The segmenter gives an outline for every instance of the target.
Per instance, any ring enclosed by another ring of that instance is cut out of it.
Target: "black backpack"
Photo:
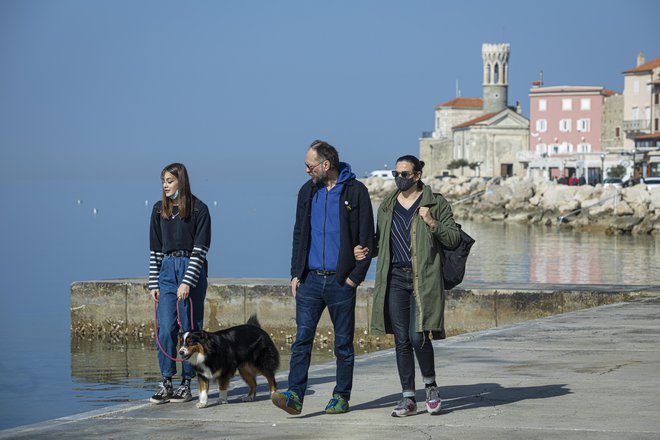
[[[457,223],[460,233],[460,241],[457,247],[453,249],[442,248],[441,259],[442,269],[443,273],[444,287],[447,290],[454,288],[462,282],[465,274],[467,257],[469,256],[470,250],[475,241],[472,237],[462,230],[461,226]]]

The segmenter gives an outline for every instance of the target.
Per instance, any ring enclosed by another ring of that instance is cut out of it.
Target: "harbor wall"
[[[611,303],[626,301],[642,296],[656,295],[653,288],[642,286],[605,286],[524,284],[492,286],[466,284],[447,292],[445,307],[446,332],[449,336],[467,332],[471,332]],[[71,337],[75,338],[112,340],[135,339],[153,339],[154,319],[154,304],[148,292],[146,278],[73,282],[71,286]],[[245,323],[250,315],[256,314],[262,326],[276,339],[291,340],[295,335],[295,301],[290,292],[290,285],[288,279],[239,279],[209,278],[205,305],[204,330],[213,331]],[[358,288],[356,303],[356,341],[372,343],[375,338],[370,333],[371,309],[374,281],[367,281]],[[332,339],[332,326],[326,310],[319,324],[317,337]]]

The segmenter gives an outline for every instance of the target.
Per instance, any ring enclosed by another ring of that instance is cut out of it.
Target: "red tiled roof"
[[[442,107],[465,108],[483,108],[483,100],[480,98],[456,98],[445,103],[436,105],[435,108]]]
[[[646,134],[637,136],[633,139],[638,140],[643,139],[641,140],[648,139],[660,139],[660,132],[656,132],[654,133]]]
[[[598,92],[606,96],[619,93],[604,88],[600,86],[574,86],[564,85],[562,86],[533,87],[529,90],[530,95],[555,94],[562,94],[591,93]]]
[[[641,65],[637,67],[623,72],[624,74],[629,73],[633,73],[649,71],[658,67],[660,67],[660,57]]]
[[[476,118],[460,124],[453,127],[451,128],[464,128],[478,123],[488,119],[501,112],[497,111],[499,112],[494,112],[486,114]]]

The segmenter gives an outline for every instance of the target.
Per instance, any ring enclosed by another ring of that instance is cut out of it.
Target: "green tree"
[[[609,177],[616,177],[620,178],[624,176],[626,173],[626,169],[624,166],[620,165],[615,165],[617,166],[611,167],[609,168],[607,173]]]
[[[458,159],[451,161],[447,166],[447,168],[451,170],[459,168],[461,169],[461,175],[463,175],[463,168],[467,166],[468,167],[472,170],[474,171],[476,168],[480,166],[480,162],[469,162],[465,159]]]
[[[470,164],[467,160],[463,159],[456,159],[452,161],[447,165],[448,169],[452,170],[460,168],[461,170],[461,176],[463,173],[463,168],[470,165]]]

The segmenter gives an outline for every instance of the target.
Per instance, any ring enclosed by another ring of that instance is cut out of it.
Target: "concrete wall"
[[[631,288],[610,288],[582,286],[562,286],[551,288],[530,285],[504,288],[472,287],[467,283],[463,288],[448,292],[446,303],[446,331],[450,335],[480,330],[609,303],[623,301],[649,293],[641,289]],[[124,279],[120,280],[76,282],[71,285],[71,338],[119,340],[124,338],[139,339],[153,339],[154,317],[154,306],[147,289],[146,279]],[[211,331],[245,323],[250,315],[256,313],[263,327],[275,337],[291,338],[295,333],[295,303],[290,293],[289,281],[285,279],[226,279],[210,278],[205,307],[205,329]],[[370,340],[369,329],[370,325],[373,282],[368,282],[358,288],[356,312],[356,339]],[[326,310],[317,331],[332,339],[332,326]]]

